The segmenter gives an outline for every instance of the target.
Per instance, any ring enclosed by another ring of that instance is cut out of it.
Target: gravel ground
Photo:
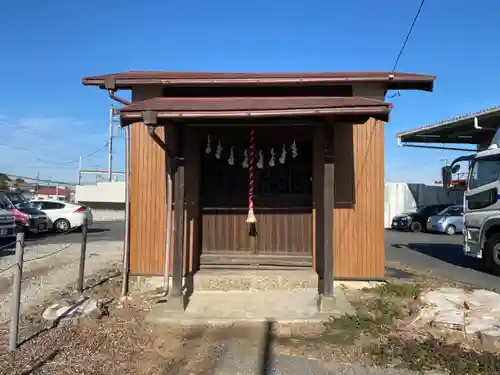
[[[142,374],[211,374],[215,375],[252,374],[326,375],[331,374],[372,375],[408,375],[416,373],[404,370],[384,369],[351,364],[350,357],[334,352],[315,357],[323,360],[312,360],[306,353],[315,350],[278,341],[273,344],[274,349],[269,360],[270,371],[262,372],[264,331],[255,328],[218,330],[206,329],[201,331],[169,330],[159,327],[152,328],[143,322],[144,312],[150,308],[146,305],[119,302],[120,278],[116,278],[99,287],[101,291],[88,291],[103,297],[110,297],[115,300],[110,306],[110,315],[97,320],[87,318],[78,323],[49,329],[40,321],[41,303],[49,301],[77,280],[80,244],[68,241],[68,243],[28,245],[25,256],[26,263],[23,278],[22,309],[24,313],[21,332],[22,339],[37,333],[34,337],[20,347],[14,355],[2,355],[6,340],[7,324],[11,284],[11,269],[0,274],[0,360],[0,374],[27,374],[29,370],[35,369],[33,373],[57,375],[68,374]],[[122,241],[101,241],[89,243],[87,251],[86,276],[95,280],[95,274],[121,261]],[[420,237],[412,238],[395,236],[389,240],[393,256],[402,264],[410,263],[421,269],[427,263],[409,255],[417,252],[409,247],[424,242]],[[13,263],[14,256],[0,256],[0,271]],[[426,256],[422,259],[436,265],[432,270],[439,270],[444,260]],[[320,351],[328,351],[328,348],[320,346]],[[435,238],[442,241],[447,238]]]
[[[24,258],[21,313],[42,302],[53,293],[64,289],[70,284],[76,283],[78,275],[80,252],[80,243],[60,243],[62,244],[27,245]],[[123,242],[119,241],[100,241],[88,243],[85,270],[87,276],[92,275],[102,269],[111,267],[121,261]],[[12,275],[13,268],[8,269],[15,261],[15,255],[9,255],[0,258],[0,323],[7,320],[10,309],[9,303],[11,299]]]
[[[270,338],[270,328],[265,326],[235,326],[228,328],[169,328],[162,326],[150,326],[144,322],[144,317],[154,302],[150,295],[137,295],[125,301],[120,301],[121,277],[108,278],[116,272],[109,269],[109,256],[95,257],[101,259],[94,269],[103,268],[95,274],[88,268],[87,284],[95,286],[88,289],[85,294],[105,303],[107,313],[99,319],[94,317],[82,318],[74,324],[52,327],[41,320],[42,307],[34,303],[46,296],[45,304],[63,299],[73,299],[77,294],[69,295],[63,282],[44,291],[23,306],[33,305],[32,309],[22,316],[20,338],[25,341],[14,354],[5,353],[7,340],[8,324],[0,322],[0,374],[16,374],[59,375],[74,374],[103,375],[191,375],[202,374],[225,375],[241,374],[324,375],[346,374],[355,375],[413,375],[417,373],[403,370],[386,369],[358,364],[359,346],[344,351],[339,347],[327,344],[313,335],[309,340],[301,340],[309,333],[305,332],[296,343],[294,337]],[[62,274],[54,270],[51,277],[54,281],[71,273],[69,284],[76,274],[68,252],[69,264]],[[263,362],[267,358],[268,370],[263,372]],[[89,254],[95,253],[97,248],[89,247]],[[108,246],[105,253],[114,251]],[[64,255],[70,248],[60,252]],[[101,242],[99,249],[105,250]],[[51,275],[52,267],[46,275]],[[65,269],[62,264],[58,268]]]

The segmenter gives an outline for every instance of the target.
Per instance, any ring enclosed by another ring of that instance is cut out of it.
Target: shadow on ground
[[[469,257],[463,254],[463,250],[462,245],[446,243],[415,243],[411,242],[406,244],[392,244],[393,247],[398,248],[407,248],[409,249],[437,259],[455,266],[473,269],[475,270],[484,272],[484,270],[481,266],[481,260]]]
[[[396,268],[392,267],[387,267],[386,265],[385,270],[385,276],[388,278],[395,278],[405,280],[410,280],[415,277],[415,274]]]
[[[61,233],[49,232],[42,236],[33,236],[28,239],[29,240],[38,240],[44,237],[52,237],[56,236],[67,235],[73,233],[82,233],[82,229],[81,228],[77,228],[66,234],[65,233]],[[108,232],[111,230],[108,228],[88,228],[87,232],[88,234],[99,233]]]
[[[16,242],[14,238],[10,239],[2,239],[0,242],[0,257],[10,256],[14,254],[15,254]]]

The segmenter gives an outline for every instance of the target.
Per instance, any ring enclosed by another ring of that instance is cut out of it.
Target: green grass
[[[381,293],[376,293],[378,297],[359,301],[353,304],[357,310],[357,316],[345,315],[339,318],[333,318],[325,324],[325,332],[323,335],[325,339],[335,342],[349,343],[355,343],[361,335],[369,335],[375,337],[389,333],[393,324],[395,319],[400,317],[401,312],[405,305],[405,301],[400,298],[390,298],[381,296]],[[387,292],[383,292],[385,296],[387,296]]]
[[[357,310],[357,316],[343,316],[339,318],[333,318],[325,324],[325,330],[322,334],[312,337],[297,337],[298,345],[309,346],[324,349],[330,347],[333,352],[337,348],[349,349],[361,346],[366,361],[374,365],[396,367],[422,372],[435,370],[456,375],[500,375],[500,353],[493,353],[470,350],[465,348],[458,343],[452,344],[438,338],[430,337],[423,339],[416,339],[409,336],[404,332],[396,330],[395,321],[408,317],[409,308],[413,302],[422,292],[422,288],[416,284],[398,284],[388,283],[375,288],[365,290],[363,298],[353,303]]]
[[[458,344],[448,344],[441,340],[434,338],[429,338],[423,341],[413,340],[404,340],[401,338],[390,336],[387,340],[376,345],[366,348],[366,352],[373,362],[382,366],[395,363],[399,363],[398,367],[423,372],[433,370],[447,370],[450,374],[457,375],[496,375],[500,374],[500,357],[497,353],[481,352],[465,349]]]
[[[385,283],[375,288],[369,289],[364,290],[374,293],[379,296],[383,298],[389,298],[393,297],[409,299],[411,298],[414,299],[420,295],[421,291],[421,287],[417,284],[411,284],[407,283],[401,284],[389,283]]]

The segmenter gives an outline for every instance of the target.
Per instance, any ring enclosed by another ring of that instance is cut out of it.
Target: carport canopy
[[[494,135],[496,130],[500,127],[500,106],[496,106],[485,110],[456,117],[414,129],[398,133],[397,137],[399,145],[409,146],[413,143],[428,144],[459,144],[480,145],[490,142]]]

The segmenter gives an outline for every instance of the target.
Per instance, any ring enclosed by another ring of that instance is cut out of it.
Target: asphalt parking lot
[[[124,237],[124,221],[115,221],[113,222],[96,222],[88,229],[87,242],[112,241],[122,241]],[[27,247],[38,245],[56,244],[74,244],[81,243],[82,239],[82,230],[78,228],[66,234],[49,233],[38,236],[30,236],[26,238],[25,243]],[[0,248],[1,250],[0,257],[7,255],[13,251],[15,247],[10,239],[0,241]]]
[[[500,291],[500,278],[485,272],[481,266],[481,260],[468,257],[462,254],[462,245],[463,239],[461,234],[450,236],[439,234],[402,232],[390,230],[386,230],[385,235],[385,249],[387,262],[396,262],[419,270],[426,271],[433,275],[473,285],[481,288],[496,289]]]
[[[477,287],[500,290],[500,278],[482,271],[481,260],[464,256],[462,252],[462,235],[449,236],[438,234],[401,232],[386,229],[385,236],[385,252],[387,264],[395,263],[403,265],[441,277],[473,285]],[[88,242],[111,241],[122,241],[124,234],[124,222],[117,221],[115,222],[97,222],[89,229]],[[37,238],[31,238],[27,240],[26,246],[49,244],[80,243],[82,234],[77,230],[66,235],[48,235]],[[15,250],[13,248],[4,249],[0,255],[0,257],[7,255]]]

